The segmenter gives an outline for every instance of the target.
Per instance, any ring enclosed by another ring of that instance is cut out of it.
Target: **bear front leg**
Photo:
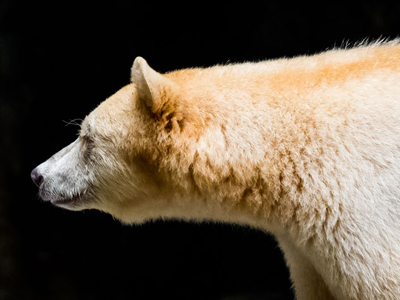
[[[320,274],[315,269],[305,256],[296,248],[296,246],[287,239],[282,237],[278,239],[280,247],[284,253],[285,259],[290,271],[291,277],[295,291],[296,297],[297,300],[337,300],[332,295]]]

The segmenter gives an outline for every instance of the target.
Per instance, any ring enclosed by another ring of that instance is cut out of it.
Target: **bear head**
[[[199,134],[201,120],[196,116],[195,107],[189,107],[188,97],[180,86],[172,79],[153,70],[142,57],[137,57],[131,70],[131,83],[120,90],[101,104],[85,118],[81,125],[79,138],[33,170],[30,176],[39,188],[39,197],[59,207],[71,210],[98,209],[109,213],[125,222],[141,222],[146,219],[159,218],[163,209],[168,210],[168,203],[176,192],[173,185],[167,179],[171,163],[178,159],[187,174],[194,154],[189,148],[191,142]],[[133,211],[140,212],[137,216]]]

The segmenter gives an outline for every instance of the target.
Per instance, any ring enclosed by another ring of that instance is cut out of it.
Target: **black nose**
[[[31,173],[31,177],[33,181],[36,185],[37,186],[39,187],[43,181],[43,177],[39,172],[36,167]]]

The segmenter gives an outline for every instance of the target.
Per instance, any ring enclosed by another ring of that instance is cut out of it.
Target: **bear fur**
[[[400,46],[398,41],[362,45],[349,49],[336,49],[317,55],[269,61],[180,70],[162,74],[151,69],[143,58],[136,58],[131,71],[131,83],[102,103],[83,120],[79,139],[36,168],[32,174],[42,198],[62,207],[73,210],[96,209],[107,212],[125,223],[140,223],[154,219],[181,219],[191,221],[212,221],[244,224],[269,232],[276,237],[287,261],[298,300],[383,300],[400,300]]]

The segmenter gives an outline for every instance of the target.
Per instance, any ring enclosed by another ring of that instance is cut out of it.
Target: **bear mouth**
[[[66,205],[74,203],[77,200],[74,196],[73,198],[69,198],[57,199],[49,201],[53,204],[53,205],[58,206]]]
[[[83,210],[82,204],[84,200],[86,201],[87,195],[86,197],[87,192],[85,191],[81,193],[73,195],[66,195],[55,193],[51,193],[45,189],[40,187],[39,191],[39,195],[44,201],[48,201],[49,202],[53,205],[62,208],[70,210],[78,211],[79,210]]]
[[[76,211],[84,209],[81,204],[83,199],[82,195],[78,195],[78,196],[69,197],[53,199],[49,201],[53,204],[51,205],[53,205],[64,209]]]

